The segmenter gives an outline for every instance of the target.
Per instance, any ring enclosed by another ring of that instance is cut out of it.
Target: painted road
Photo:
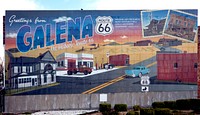
[[[141,86],[140,81],[141,79],[137,77],[133,78],[134,77],[125,77],[124,74],[124,70],[126,69],[130,69],[137,65],[142,65],[146,66],[150,69],[150,73],[147,75],[150,77],[150,81],[149,90],[153,92],[158,91],[182,91],[197,90],[197,85],[185,84],[183,84],[175,82],[172,83],[162,82],[157,81],[156,79],[157,69],[156,58],[155,56],[136,64],[126,67],[113,70],[98,74],[85,77],[75,77],[57,76],[57,81],[59,85],[39,89],[31,91],[24,92],[22,93],[20,92],[16,95],[31,95],[52,94],[81,94],[102,93],[109,93],[130,92],[141,92]],[[165,51],[173,51],[180,52],[180,50],[168,47],[169,48],[165,48]],[[154,46],[159,49],[160,47],[158,46]]]
[[[149,91],[152,92],[160,92],[165,91],[163,92],[176,91],[196,91],[197,89],[197,85],[185,84],[183,84],[175,82],[161,82],[156,80],[156,76],[153,75],[156,73],[151,73],[150,76],[151,76],[150,79]],[[129,77],[124,79],[123,80],[111,85],[107,87],[97,91],[93,93],[114,93],[131,92],[141,92],[141,87],[140,80],[142,79],[138,78]],[[152,69],[154,68],[158,65],[154,65],[149,68]]]
[[[109,93],[130,92],[141,92],[141,89],[140,78],[136,77],[137,78],[129,77],[124,77],[124,70],[127,69],[133,68],[133,66],[138,65],[144,65],[148,66],[151,71],[149,74],[151,83],[149,87],[149,90],[153,92],[158,91],[172,91],[197,90],[197,85],[182,84],[174,82],[175,83],[170,83],[160,82],[156,81],[156,77],[157,69],[156,70],[157,65],[155,62],[156,57],[153,57],[140,63],[123,68],[118,69],[95,75],[82,78],[76,77],[78,78],[57,76],[57,82],[61,84],[54,86],[46,88],[44,88],[32,91],[25,92],[17,94],[18,95],[32,95],[53,94],[81,94],[102,93]]]
[[[51,87],[39,89],[37,90],[29,91],[21,93],[19,92],[18,96],[19,95],[32,95],[49,94],[79,94],[84,93],[84,92],[96,87],[112,80],[115,79],[119,78],[119,77],[124,75],[124,70],[127,69],[133,68],[133,66],[138,65],[148,65],[154,63],[156,58],[154,57],[153,57],[148,60],[146,60],[137,64],[122,68],[113,70],[114,71],[110,71],[99,74],[89,76],[81,78],[79,77],[71,77],[61,76],[57,76],[57,82],[60,83],[59,85]],[[96,91],[98,91],[97,89]]]
[[[99,90],[100,90],[113,84],[125,79],[126,78],[128,77],[124,75],[123,75],[110,81],[105,83],[93,88],[82,93],[83,94],[90,94],[98,91]],[[154,62],[148,65],[145,66],[148,68],[156,64],[156,62]],[[134,77],[134,82],[140,82],[140,78],[136,77],[135,79]]]

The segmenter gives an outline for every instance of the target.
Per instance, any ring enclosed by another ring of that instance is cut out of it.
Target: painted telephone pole
[[[108,51],[106,54],[107,59],[107,63],[109,63],[109,59],[110,53]]]

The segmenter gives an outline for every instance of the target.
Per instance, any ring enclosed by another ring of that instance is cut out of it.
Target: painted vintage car
[[[147,67],[143,66],[136,66],[134,67],[132,68],[134,69],[125,70],[125,75],[127,76],[138,77],[142,77],[142,75],[148,74],[150,71]]]

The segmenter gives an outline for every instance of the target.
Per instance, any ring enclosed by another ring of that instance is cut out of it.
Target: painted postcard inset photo
[[[163,31],[165,24],[168,12],[168,10],[158,10],[154,11],[141,11],[141,15],[142,31],[144,39],[146,37],[152,37],[159,36],[163,35]]]
[[[180,38],[182,40],[186,41],[193,42],[195,41],[195,37],[197,32],[197,16],[193,14],[187,13],[182,11],[174,10],[170,10],[168,16],[164,30],[164,34],[175,37]]]

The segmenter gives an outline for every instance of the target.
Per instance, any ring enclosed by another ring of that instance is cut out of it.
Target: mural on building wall
[[[198,64],[197,53],[197,10],[133,10],[87,11],[71,10],[73,11],[6,11],[5,22],[5,50],[6,60],[5,64],[6,76],[6,89],[7,95],[30,95],[53,94],[80,94],[103,93],[136,92],[174,91],[193,90],[197,90],[197,68]]]

